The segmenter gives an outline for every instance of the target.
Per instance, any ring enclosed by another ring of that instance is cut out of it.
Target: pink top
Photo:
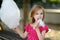
[[[24,30],[28,32],[28,39],[26,40],[38,40],[38,37],[36,32],[32,27],[30,24],[27,24],[24,28]],[[41,27],[43,26],[39,27],[41,34],[43,30],[46,30],[46,34],[48,31],[48,26],[46,25],[45,27]]]

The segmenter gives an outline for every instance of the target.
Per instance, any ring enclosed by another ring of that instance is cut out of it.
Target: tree
[[[24,25],[27,23],[28,19],[28,3],[31,1],[29,0],[23,0],[23,4],[24,16]]]

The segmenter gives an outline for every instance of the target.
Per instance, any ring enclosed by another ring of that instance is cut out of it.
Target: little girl
[[[44,25],[44,8],[39,5],[34,5],[30,12],[30,20],[26,26],[24,28],[25,32],[24,33],[20,30],[19,29],[17,26],[14,30],[18,32],[17,33],[23,38],[26,38],[27,36],[27,40],[44,40],[45,34],[46,33],[48,32],[48,27],[45,23]]]

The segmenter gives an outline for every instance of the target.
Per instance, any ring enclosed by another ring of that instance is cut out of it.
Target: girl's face
[[[43,19],[43,12],[40,8],[40,10],[36,11],[33,17],[34,17],[35,21],[40,20],[38,19]]]

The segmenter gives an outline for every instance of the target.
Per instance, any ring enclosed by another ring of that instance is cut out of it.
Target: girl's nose
[[[39,16],[39,19],[41,19],[41,16]]]

